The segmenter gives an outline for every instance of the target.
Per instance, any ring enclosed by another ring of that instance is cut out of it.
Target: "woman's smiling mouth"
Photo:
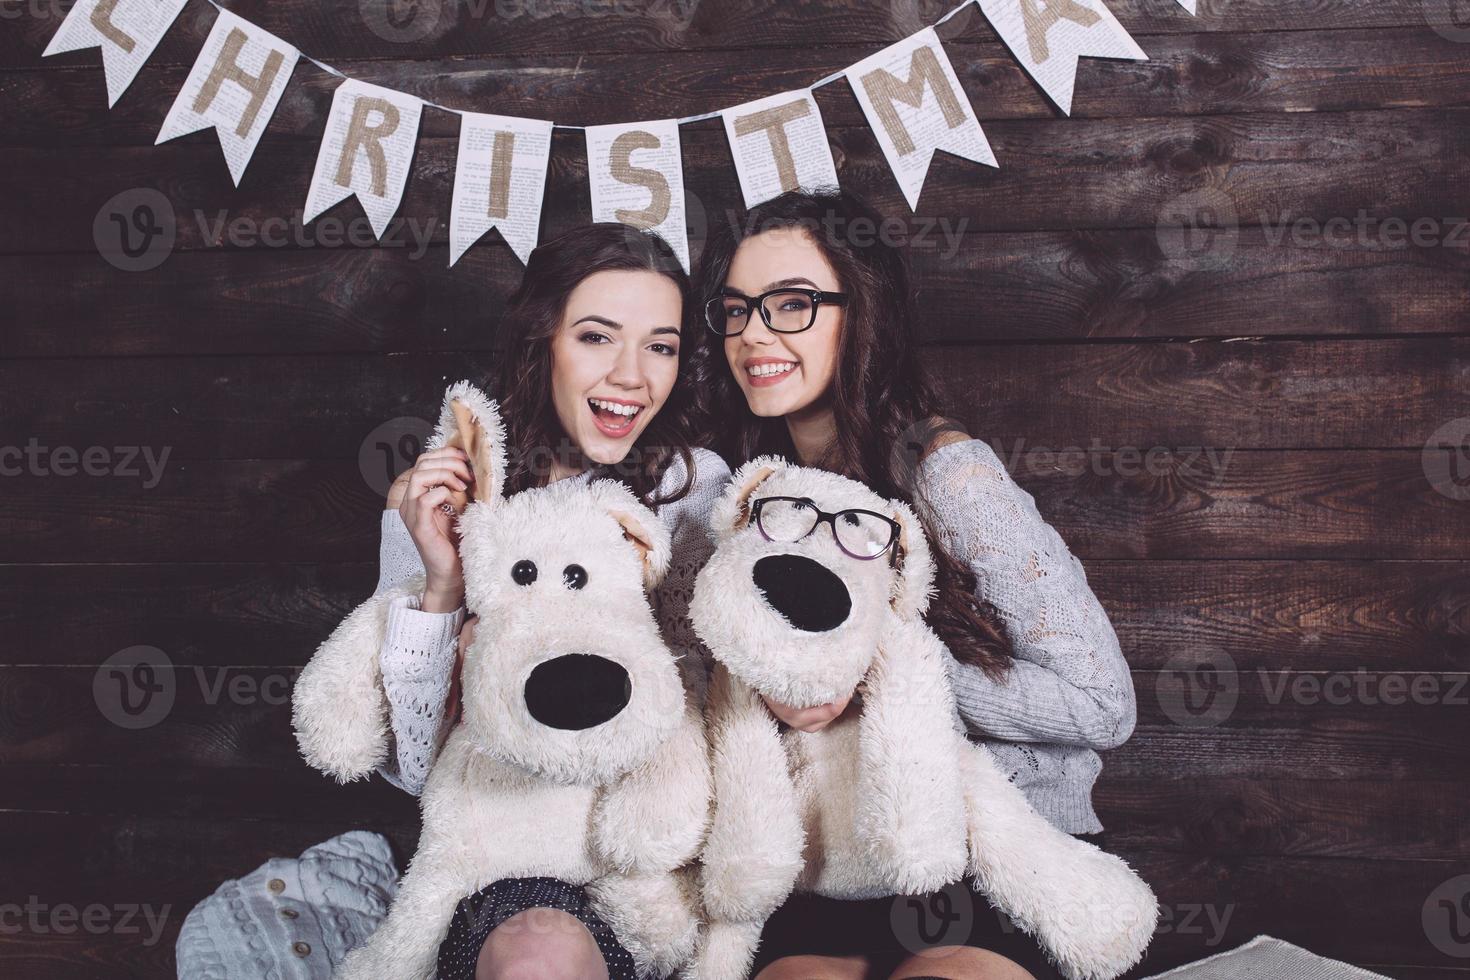
[[[749,383],[752,387],[762,387],[777,384],[791,375],[798,366],[798,362],[775,359],[761,359],[748,362],[743,366]]]
[[[625,436],[632,430],[637,419],[646,406],[637,403],[598,398],[588,398],[587,403],[592,412],[595,425],[604,434],[614,438]]]

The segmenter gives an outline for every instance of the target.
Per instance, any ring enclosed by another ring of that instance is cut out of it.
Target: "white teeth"
[[[621,404],[593,398],[588,400],[590,404],[597,408],[612,412],[619,415],[631,417],[641,410],[641,406]]]
[[[793,369],[797,365],[793,362],[785,362],[781,363],[769,363],[747,367],[748,374],[755,377],[763,377],[786,373]]]

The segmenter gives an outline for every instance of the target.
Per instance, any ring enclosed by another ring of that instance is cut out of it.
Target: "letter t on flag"
[[[413,156],[423,102],[406,94],[349,78],[336,89],[310,185],[303,220],[308,222],[350,195],[355,193],[377,236],[380,240],[400,203]]]
[[[745,203],[748,209],[790,190],[837,187],[838,180],[820,111],[809,90],[797,90],[747,103],[721,112]]]
[[[984,165],[999,166],[935,31],[931,26],[846,69],[845,74],[913,211],[917,204],[934,152],[941,150]]]

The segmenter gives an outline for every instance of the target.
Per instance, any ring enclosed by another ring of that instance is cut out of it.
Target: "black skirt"
[[[1011,959],[1039,980],[1063,980],[1037,941],[1019,928],[966,880],[924,896],[896,896],[862,900],[838,900],[805,893],[794,894],[766,922],[751,973],[752,977],[780,958],[801,955],[838,956],[866,955],[876,976],[886,976],[905,960],[935,947],[956,946],[986,949]],[[1076,835],[1080,839],[1103,847],[1103,835]]]
[[[493,930],[518,913],[537,908],[552,908],[571,914],[584,924],[591,933],[607,965],[610,980],[637,980],[638,975],[631,954],[619,943],[610,926],[593,911],[585,889],[554,878],[535,877],[498,880],[458,903],[447,934],[439,949],[437,964],[437,980],[473,980],[477,961],[483,945]]]

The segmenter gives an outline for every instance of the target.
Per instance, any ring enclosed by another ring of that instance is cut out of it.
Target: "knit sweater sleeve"
[[[463,606],[451,613],[428,613],[419,609],[420,596],[412,595],[392,600],[379,660],[388,707],[391,744],[387,763],[378,771],[391,783],[416,796],[421,794],[429,771],[448,733],[448,696],[456,660],[458,639],[466,614]],[[395,587],[425,573],[422,561],[407,529],[396,509],[383,511],[378,592]]]
[[[952,660],[950,670],[960,714],[974,735],[1018,742],[1047,742],[1107,750],[1127,740],[1136,723],[1136,697],[1129,668],[1107,615],[1088,584],[1084,570],[1054,528],[1039,514],[1033,497],[1014,482],[992,448],[980,439],[969,439],[937,448],[920,464],[918,501],[936,537],[954,557],[970,566],[977,579],[977,596],[995,608],[1016,656],[1005,679],[994,681],[977,667]]]

